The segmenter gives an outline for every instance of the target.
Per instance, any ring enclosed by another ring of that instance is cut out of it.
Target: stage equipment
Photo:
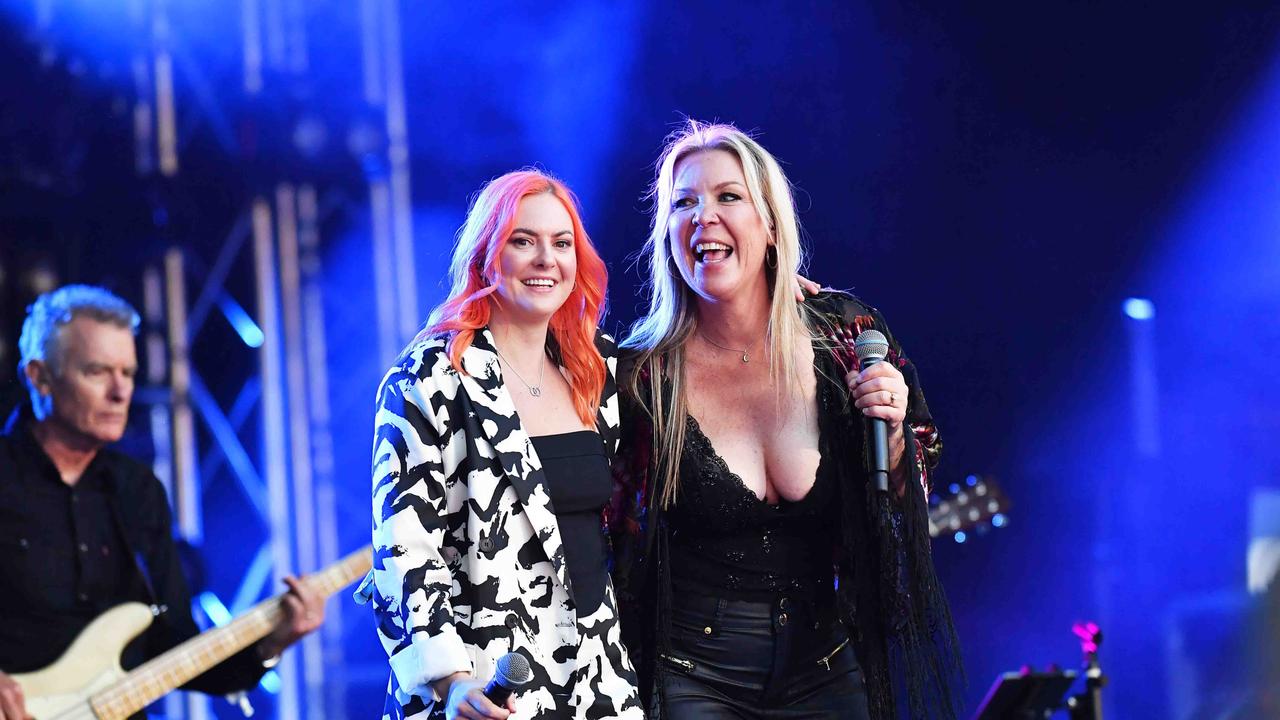
[[[949,534],[959,542],[965,542],[967,530],[975,527],[982,531],[989,527],[1002,528],[1007,526],[1011,502],[993,478],[970,475],[962,483],[953,483],[946,488],[947,493],[938,492],[931,496],[929,511],[929,534],[934,538]]]
[[[1080,639],[1084,660],[1084,687],[1079,693],[1065,697],[1082,674],[1075,671],[1052,668],[1044,672],[1034,672],[1025,667],[1020,672],[1008,672],[999,676],[971,720],[1045,720],[1064,710],[1071,720],[1103,720],[1101,690],[1108,682],[1101,669],[1096,655],[1103,635],[1097,625],[1091,622],[1082,622],[1074,624],[1072,631]]]

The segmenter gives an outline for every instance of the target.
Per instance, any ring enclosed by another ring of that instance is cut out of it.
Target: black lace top
[[[834,541],[839,521],[833,463],[820,461],[813,488],[797,502],[781,500],[775,505],[758,498],[727,465],[693,418],[689,415],[682,459],[679,498],[668,514],[671,531],[671,573],[677,597],[686,591],[721,597],[766,600],[783,593],[813,594],[832,586]]]
[[[857,363],[843,339],[874,327],[890,340],[888,358],[902,373],[909,387],[904,459],[908,476],[903,495],[893,502],[875,491],[866,472],[866,426],[851,404],[843,383],[820,381],[819,433],[823,465],[832,464],[838,519],[825,541],[837,553],[838,583],[835,600],[864,672],[870,716],[877,720],[955,718],[960,714],[964,672],[947,602],[931,560],[926,491],[943,446],[927,405],[914,364],[909,361],[881,314],[852,295],[826,291],[804,302],[814,330],[832,340],[814,359],[820,377],[840,378]],[[682,504],[662,505],[664,468],[652,420],[657,409],[672,413],[671,385],[661,371],[667,361],[663,354],[632,350],[620,357],[618,372],[623,430],[614,470],[616,486],[608,517],[615,558],[614,587],[619,596],[622,633],[638,672],[642,703],[655,703],[658,718],[666,702],[655,679],[666,667],[656,661],[670,637],[670,618],[675,599],[675,513]],[[681,482],[688,478],[682,458]],[[817,489],[826,473],[820,466]],[[688,439],[682,453],[690,452]]]

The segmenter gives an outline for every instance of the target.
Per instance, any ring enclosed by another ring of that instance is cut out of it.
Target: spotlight
[[[1155,312],[1154,305],[1150,300],[1143,298],[1129,298],[1124,301],[1123,307],[1125,314],[1129,317],[1136,320],[1150,320],[1154,318]]]

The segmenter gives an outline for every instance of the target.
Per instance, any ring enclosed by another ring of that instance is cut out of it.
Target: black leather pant
[[[659,658],[663,670],[659,673],[665,713],[653,715],[668,720],[772,719],[785,718],[865,720],[868,716],[863,676],[843,625],[829,612],[819,612],[810,601],[781,596],[771,602],[729,600],[678,593],[674,603],[669,651]]]

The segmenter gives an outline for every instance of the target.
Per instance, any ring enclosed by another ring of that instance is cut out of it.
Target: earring
[[[770,269],[777,269],[778,259],[776,245],[770,245],[767,247],[765,260],[766,266]]]

